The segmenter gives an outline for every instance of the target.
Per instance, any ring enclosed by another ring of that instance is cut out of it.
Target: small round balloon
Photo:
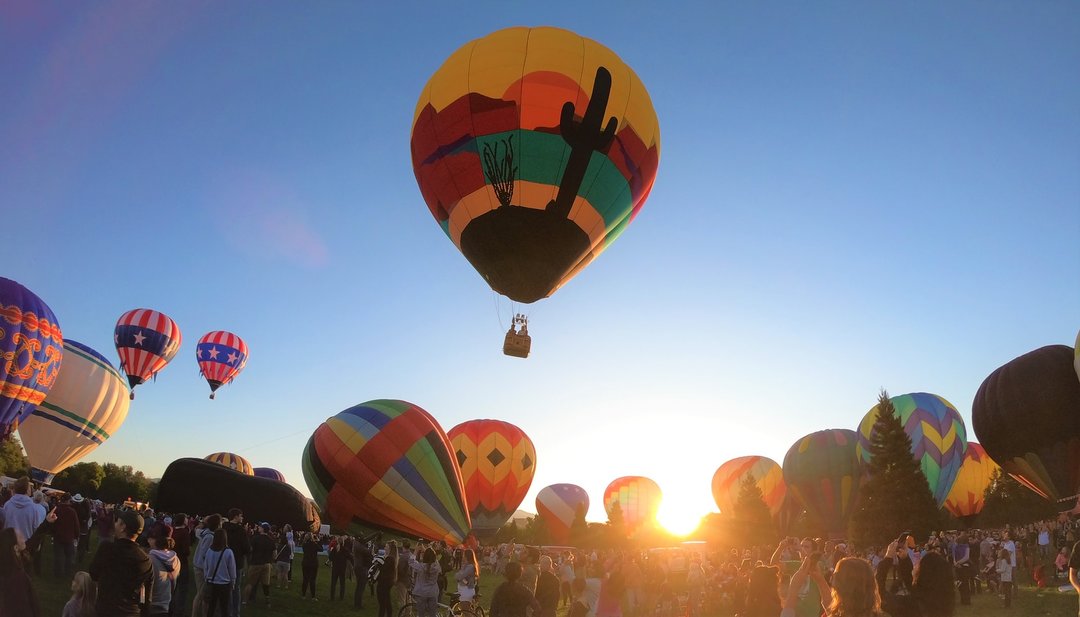
[[[0,360],[4,361],[4,373],[0,378],[0,442],[8,438],[44,399],[54,384],[60,371],[63,354],[63,334],[52,310],[35,294],[15,281],[0,277]]]
[[[120,370],[127,375],[132,391],[129,398],[134,399],[134,388],[152,378],[169,363],[176,354],[182,342],[182,336],[180,330],[174,321],[165,314],[149,309],[134,309],[121,315],[114,330],[114,341],[120,360]]]
[[[247,344],[238,336],[228,331],[214,331],[206,334],[199,340],[196,349],[196,358],[202,375],[208,383],[211,390],[210,399],[214,399],[216,392],[221,385],[229,383],[242,371],[246,364],[249,354]]]
[[[564,545],[569,544],[571,537],[571,531],[574,520],[579,517],[583,522],[589,508],[589,498],[587,492],[578,485],[563,483],[548,486],[542,489],[537,495],[535,502],[537,512],[545,523],[548,533],[555,544]]]
[[[249,476],[254,476],[254,471],[249,461],[238,455],[226,452],[217,452],[204,457],[206,460],[214,462]]]
[[[253,469],[254,477],[256,477],[271,479],[275,480],[279,482],[286,483],[285,476],[279,471],[273,468],[257,467]]]

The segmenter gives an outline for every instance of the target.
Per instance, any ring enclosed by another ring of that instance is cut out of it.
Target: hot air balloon
[[[54,475],[83,458],[115,433],[127,416],[130,403],[128,388],[124,379],[100,353],[85,345],[69,339],[63,342],[64,356],[63,367],[47,397],[19,427],[19,434],[32,468],[32,475],[35,482],[51,483]]]
[[[0,277],[0,360],[4,361],[4,370],[0,380],[0,441],[5,440],[19,425],[45,398],[55,381],[60,370],[63,353],[63,341],[62,332],[53,312],[38,296],[15,281]]]
[[[1080,332],[1078,332],[1075,344],[1074,345],[1074,358],[1073,363],[1075,371],[1077,375],[1078,379],[1080,379]]]
[[[857,504],[857,496],[864,475],[861,461],[856,452],[857,433],[842,428],[820,431],[807,435],[793,444],[786,454],[783,465],[783,475],[790,494],[794,494],[810,516],[832,535],[841,535],[846,533],[848,522]]]
[[[490,540],[514,513],[528,492],[535,472],[536,454],[533,444],[527,435],[515,425],[497,420],[471,420],[453,427],[447,434],[450,440],[459,465],[471,519],[473,533],[482,540]]]
[[[648,478],[640,476],[619,477],[606,487],[604,494],[604,502],[605,510],[610,517],[616,505],[621,511],[623,522],[628,534],[633,535],[638,528],[655,523],[656,515],[662,500],[662,492],[656,482]]]
[[[182,339],[180,330],[174,321],[165,314],[149,309],[134,309],[123,314],[119,319],[114,331],[114,342],[120,358],[120,370],[126,374],[132,390],[130,398],[134,398],[134,387],[152,378],[172,360],[181,345]]]
[[[890,398],[899,419],[911,441],[913,458],[920,463],[921,468],[928,481],[932,493],[939,507],[943,506],[962,463],[967,444],[966,428],[962,418],[954,406],[942,397],[926,393],[911,393]],[[870,462],[870,445],[879,409],[876,404],[864,417],[860,424],[857,450],[864,463]]]
[[[221,465],[249,476],[253,476],[254,472],[251,463],[244,458],[236,454],[225,452],[218,452],[206,456],[204,459]]]
[[[262,467],[257,467],[252,470],[255,477],[271,479],[279,482],[286,483],[286,480],[283,474],[279,471],[275,469]]]
[[[553,484],[544,488],[536,495],[535,504],[538,513],[546,525],[550,537],[555,544],[566,545],[570,542],[570,534],[574,519],[580,514],[582,521],[589,510],[589,497],[585,490],[576,484]]]
[[[636,74],[612,51],[594,41],[562,29],[517,27],[501,30],[468,43],[451,55],[431,78],[418,99],[411,136],[412,165],[424,200],[442,229],[494,291],[527,304],[551,295],[614,241],[641,209],[652,187],[659,160],[659,126],[649,95]]]
[[[973,442],[969,442],[964,461],[951,490],[945,502],[944,507],[957,518],[964,519],[978,515],[983,508],[985,490],[990,486],[992,477],[999,467],[986,453],[980,444]]]
[[[1080,489],[1080,383],[1073,370],[1074,349],[1064,345],[1050,345],[1025,354],[996,369],[984,380],[976,394],[972,407],[973,428],[987,454],[1007,472],[1020,482],[1056,504],[1061,512],[1075,507]]]
[[[196,350],[196,355],[201,374],[207,381],[211,390],[210,399],[215,399],[216,390],[222,385],[229,383],[243,370],[248,358],[248,346],[238,335],[225,331],[214,331],[206,334],[199,340]]]
[[[374,400],[347,409],[328,419],[316,429],[304,450],[302,466],[307,486],[327,517],[340,529],[352,528],[359,534],[364,527],[458,544],[464,540],[471,526],[462,481],[449,439],[433,417],[416,405],[401,400]]]
[[[732,516],[745,477],[752,476],[755,483],[762,492],[763,498],[774,520],[778,517],[785,502],[787,488],[783,478],[783,471],[779,464],[769,458],[761,456],[746,456],[732,459],[722,464],[714,474],[712,481],[712,494],[716,503],[722,514]]]

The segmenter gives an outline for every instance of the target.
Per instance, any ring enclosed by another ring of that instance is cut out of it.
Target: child
[[[73,595],[63,608],[62,617],[93,617],[96,598],[96,586],[87,572],[79,571],[74,576],[71,588]]]
[[[1003,548],[998,552],[996,564],[996,571],[999,577],[999,597],[1002,601],[1003,607],[1010,607],[1012,596],[1012,575],[1011,556],[1008,549]]]

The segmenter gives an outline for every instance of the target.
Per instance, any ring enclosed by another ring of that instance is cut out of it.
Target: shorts
[[[291,568],[291,562],[284,562],[278,561],[275,565],[277,576],[282,577],[286,577]]]
[[[249,565],[246,576],[248,584],[255,585],[269,585],[272,567],[272,564],[261,564],[257,565]]]

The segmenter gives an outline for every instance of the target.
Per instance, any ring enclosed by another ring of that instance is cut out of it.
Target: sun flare
[[[697,529],[705,512],[700,511],[700,507],[696,504],[675,499],[670,500],[666,495],[657,513],[657,522],[665,529],[676,536],[685,537]]]

